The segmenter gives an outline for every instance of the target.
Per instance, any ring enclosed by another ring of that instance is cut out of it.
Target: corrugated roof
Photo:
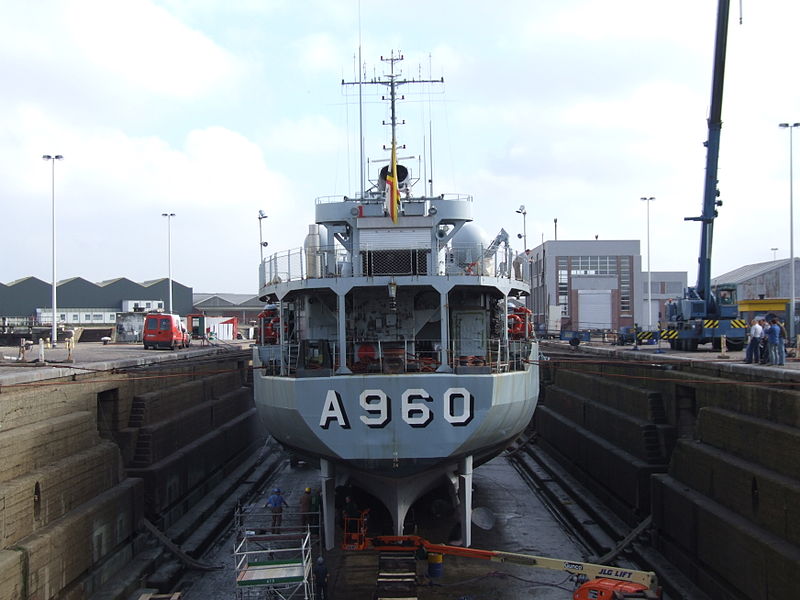
[[[37,281],[44,284],[51,285],[50,282],[46,282],[36,277],[31,276],[27,276],[13,281],[6,284],[9,287],[19,284],[26,281],[32,280]]]
[[[257,296],[249,294],[221,293],[214,294],[204,293],[196,293],[192,295],[195,307],[206,303],[210,305],[221,306],[219,305],[246,306],[263,306],[263,302],[259,301]]]
[[[168,280],[169,279],[163,277],[161,278],[151,280],[147,280],[140,283],[143,287],[149,287],[157,283]]]
[[[742,266],[734,270],[711,279],[711,285],[730,284],[740,284],[771,271],[781,268],[789,263],[791,259],[787,258],[778,260]]]

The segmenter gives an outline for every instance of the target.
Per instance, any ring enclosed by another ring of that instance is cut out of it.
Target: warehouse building
[[[67,326],[106,325],[115,323],[116,314],[120,312],[145,312],[149,310],[168,310],[170,279],[164,278],[138,283],[125,278],[120,278],[94,283],[79,277],[58,281],[56,304],[58,312],[58,324]],[[52,285],[34,277],[28,277],[6,284],[0,284],[0,315],[8,325],[36,325],[52,323]],[[192,289],[172,280],[172,296],[173,312],[184,315],[192,311],[193,303]]]

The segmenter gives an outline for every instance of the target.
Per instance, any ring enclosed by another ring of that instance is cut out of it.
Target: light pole
[[[528,249],[527,241],[526,220],[527,213],[526,209],[524,205],[520,205],[520,207],[515,212],[523,216],[523,232],[522,236],[524,247],[523,251]]]
[[[793,128],[800,127],[800,123],[779,123],[779,127],[788,129],[789,135],[789,183],[790,213],[790,265],[791,275],[790,279],[791,295],[790,299],[789,332],[790,343],[794,344],[795,340],[795,303],[796,293],[795,270],[795,258],[793,242]]]
[[[774,247],[770,249],[773,253],[773,261],[777,260],[776,259],[776,254],[779,249],[780,248]]]
[[[172,286],[171,263],[171,219],[176,216],[175,213],[162,213],[162,216],[167,218],[168,228],[168,274],[169,296],[169,304],[168,302],[169,313],[173,313],[173,291]]]
[[[655,197],[641,197],[640,200],[646,202],[647,208],[647,260],[648,282],[648,292],[647,296],[648,308],[648,330],[652,331],[652,282],[650,264],[650,203],[655,200]]]
[[[260,256],[261,262],[263,265],[264,257],[263,252],[263,248],[268,245],[263,241],[262,226],[262,220],[268,217],[263,210],[259,210],[258,216],[259,224],[260,251]]]
[[[51,348],[56,348],[57,344],[57,302],[56,249],[56,223],[54,183],[54,174],[55,162],[64,158],[62,155],[42,155],[43,160],[51,161],[51,196],[52,218],[52,315]]]

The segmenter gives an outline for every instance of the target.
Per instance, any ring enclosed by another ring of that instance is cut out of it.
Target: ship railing
[[[497,277],[511,279],[519,279],[517,255],[512,248],[504,246],[498,247],[482,244],[459,245],[441,252],[430,261],[431,247],[395,249],[362,248],[359,253],[358,264],[354,266],[352,255],[338,246],[329,246],[314,248],[298,248],[277,252],[264,259],[260,276],[261,286],[301,280],[337,277],[352,277],[355,272],[367,277],[378,276],[446,275],[455,276]]]
[[[351,372],[359,374],[437,373],[441,365],[441,354],[439,341],[422,339],[395,341],[374,339],[348,342],[345,363]],[[447,366],[456,371],[479,373],[498,373],[524,370],[527,366],[531,351],[531,340],[479,339],[452,339],[446,353]],[[264,375],[298,377],[318,377],[334,375],[341,363],[339,359],[339,346],[334,341],[314,340],[306,342],[259,346],[260,367]]]
[[[315,199],[315,204],[330,204],[344,202],[354,202],[385,203],[385,193],[374,189],[368,190],[362,195],[360,193],[353,196],[332,195],[320,196]],[[473,196],[468,194],[452,193],[445,193],[432,197],[403,197],[401,202],[420,202],[428,200],[434,202],[437,200],[458,201],[473,202]],[[388,210],[386,214],[388,217]]]

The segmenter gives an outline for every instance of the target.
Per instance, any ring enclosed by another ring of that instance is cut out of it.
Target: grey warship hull
[[[464,195],[413,195],[411,171],[396,163],[394,130],[391,161],[371,187],[354,197],[318,198],[315,217],[302,248],[277,253],[263,259],[259,270],[260,298],[268,304],[259,317],[259,340],[253,351],[255,401],[265,426],[286,448],[319,461],[327,543],[334,541],[334,488],[353,483],[381,500],[393,520],[395,533],[402,534],[405,516],[414,501],[431,488],[446,482],[452,490],[465,544],[470,544],[471,488],[472,468],[495,456],[531,422],[539,394],[538,346],[526,304],[531,285],[504,229],[490,240],[471,222],[473,199]],[[393,75],[389,79],[393,126],[395,87],[403,83]]]

